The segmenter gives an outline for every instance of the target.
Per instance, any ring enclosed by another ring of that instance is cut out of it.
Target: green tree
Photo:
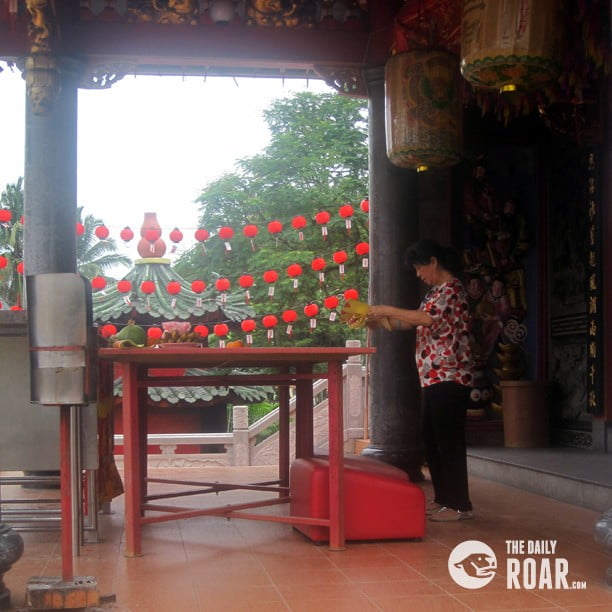
[[[0,254],[3,258],[1,262],[6,266],[0,269],[0,299],[6,306],[22,305],[23,277],[17,270],[17,266],[23,259],[23,225],[22,220],[24,209],[23,186],[23,178],[19,177],[15,183],[7,184],[0,197],[0,208],[10,211],[11,215],[10,222],[0,223]]]
[[[105,276],[120,266],[130,267],[132,263],[131,258],[118,252],[116,241],[111,238],[100,240],[95,234],[96,227],[102,225],[102,221],[92,215],[87,215],[83,218],[83,208],[79,206],[77,215],[84,228],[83,234],[77,236],[76,254],[77,258],[77,269],[84,277],[91,279],[96,276]]]
[[[177,271],[187,279],[200,278],[210,283],[219,276],[228,277],[235,288],[242,273],[255,277],[255,286],[249,290],[258,315],[273,314],[279,318],[275,343],[330,345],[344,344],[348,330],[345,326],[329,322],[331,312],[323,307],[325,297],[338,296],[341,309],[345,289],[356,288],[362,297],[367,296],[368,273],[354,247],[358,242],[367,242],[367,216],[360,210],[359,203],[367,195],[368,165],[366,101],[332,94],[315,94],[307,92],[274,101],[263,116],[271,132],[270,143],[261,154],[238,161],[235,172],[228,173],[207,185],[198,199],[201,214],[200,225],[212,234],[206,242],[185,254],[177,263]],[[285,309],[295,309],[299,318],[289,339],[281,315]],[[316,327],[312,329],[302,310],[308,302],[315,302],[320,310]],[[268,269],[277,270],[279,277],[272,296],[261,274]],[[349,232],[338,210],[348,202],[355,208]],[[327,263],[322,284],[311,266],[312,259],[323,257]],[[345,251],[348,256],[343,276],[331,258],[336,251]],[[316,214],[322,211],[331,213],[326,236],[315,221]],[[298,288],[287,274],[287,267],[296,262],[302,267],[303,274],[297,278]],[[292,227],[292,219],[297,216],[306,217],[307,225],[301,232]],[[269,234],[268,225],[273,219],[281,222],[284,231],[274,235]],[[219,239],[219,228],[230,226],[235,233],[231,240]],[[243,236],[243,227],[251,224],[257,226],[259,233],[253,238]],[[265,342],[265,335],[259,322],[258,343]]]

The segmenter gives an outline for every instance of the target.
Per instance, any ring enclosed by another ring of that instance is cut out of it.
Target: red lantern
[[[288,266],[287,271],[288,276],[293,279],[293,286],[294,290],[297,290],[298,284],[298,277],[303,274],[303,269],[299,264],[295,263]]]
[[[255,247],[253,239],[258,233],[258,229],[256,225],[246,225],[243,229],[243,233],[246,237],[250,239],[252,251],[254,252],[255,251]]]
[[[219,237],[224,240],[224,244],[226,251],[231,251],[231,245],[229,241],[234,235],[234,232],[232,228],[228,226],[224,226],[219,229]]]
[[[282,314],[283,321],[288,324],[293,323],[297,320],[298,316],[298,314],[295,310],[291,309],[286,309]]]
[[[249,333],[253,332],[256,328],[256,323],[254,320],[250,319],[246,319],[241,322],[241,328],[245,333]]]
[[[369,242],[360,242],[355,246],[355,250],[358,255],[362,256],[362,265],[364,268],[368,268],[368,258],[364,257],[369,253]]]
[[[353,300],[357,300],[359,298],[359,294],[357,290],[352,288],[351,289],[347,289],[344,293],[344,297],[345,301]]]
[[[329,296],[324,299],[324,306],[331,311],[328,319],[332,322],[336,320],[337,314],[336,309],[339,303],[338,297],[334,295],[335,296]]]
[[[171,282],[167,283],[166,288],[167,292],[171,295],[177,295],[181,292],[181,287],[180,282],[176,281],[169,281]]]
[[[107,227],[103,225],[100,225],[95,228],[94,232],[97,238],[101,240],[105,240],[109,235],[109,231]]]
[[[155,292],[155,283],[150,280],[146,280],[141,283],[140,288],[140,289],[144,294],[149,295]]]
[[[208,336],[209,332],[209,330],[207,326],[201,324],[196,326],[195,326],[193,330],[195,334],[196,334],[200,337],[204,338]]]
[[[156,340],[161,338],[163,334],[163,332],[162,328],[158,327],[150,327],[147,331],[147,337],[153,340]]]
[[[245,295],[247,304],[251,298],[249,288],[253,286],[254,282],[254,277],[248,274],[244,274],[239,277],[238,281],[241,288],[245,289]]]
[[[22,261],[18,263],[16,268],[18,273],[20,274],[24,274],[24,262]]]
[[[12,213],[10,210],[6,209],[0,209],[0,223],[9,223],[12,218]]]
[[[268,295],[271,299],[274,294],[274,288],[273,284],[278,280],[278,273],[273,270],[268,270],[263,273],[263,280],[270,285],[268,289]]]
[[[7,264],[8,266],[8,261],[6,257],[1,255],[0,256],[0,269],[6,268]]]
[[[254,282],[254,280],[253,276],[248,274],[245,274],[240,276],[238,281],[240,286],[245,289],[246,289],[253,286]]]
[[[132,304],[129,295],[132,288],[132,284],[128,279],[124,279],[117,282],[117,290],[121,293],[125,294],[123,298],[124,302],[128,305]]]
[[[93,289],[98,290],[104,289],[106,287],[107,283],[105,278],[101,276],[97,276],[93,278],[92,277],[91,284]]]
[[[181,230],[177,227],[176,227],[170,232],[169,237],[172,242],[176,244],[180,242],[183,238],[183,234]]]
[[[322,236],[326,239],[328,232],[327,224],[330,220],[331,216],[329,212],[325,211],[319,211],[315,216],[315,220],[317,224],[321,226],[322,232]]]
[[[241,327],[242,331],[246,333],[246,341],[247,345],[252,344],[253,340],[252,333],[256,328],[256,322],[251,319],[246,319],[241,322]]]
[[[335,296],[329,296],[324,299],[324,305],[327,309],[331,310],[335,309],[338,305],[339,301],[338,297],[334,295]]]
[[[134,237],[134,233],[129,226],[126,226],[121,230],[120,235],[121,239],[125,242],[127,242],[131,241]]]
[[[316,326],[316,318],[315,318],[319,311],[318,306],[314,303],[309,303],[304,308],[304,312],[306,316],[310,318],[310,326],[311,332]]]
[[[216,324],[213,329],[214,333],[219,339],[219,347],[224,349],[225,345],[225,337],[229,332],[229,328],[227,324]]]
[[[360,204],[360,209],[365,213],[369,213],[369,199],[366,198],[362,200]]]
[[[200,280],[193,280],[191,284],[191,288],[193,292],[198,294],[203,292],[204,291],[206,287],[206,283],[204,281]]]
[[[269,233],[273,234],[278,234],[282,231],[283,227],[281,222],[277,220],[274,220],[269,223],[267,227]]]
[[[326,266],[326,262],[323,258],[319,257],[320,258],[314,258],[311,263],[311,266],[314,271],[318,272],[319,280],[320,284],[324,282],[324,270]]]
[[[301,230],[307,225],[307,219],[303,216],[299,215],[292,218],[291,224],[294,229],[298,230],[298,234],[299,240],[304,240],[304,235]]]
[[[76,232],[77,236],[81,236],[84,234],[85,230],[85,228],[83,224],[79,222],[77,222],[76,225]]]
[[[196,230],[194,235],[196,240],[199,242],[203,242],[207,240],[210,236],[209,231],[203,228],[200,228]]]
[[[268,341],[273,340],[274,336],[274,328],[278,324],[278,320],[276,316],[271,314],[269,315],[265,315],[262,320],[262,323],[267,330],[267,337]]]
[[[345,224],[346,228],[350,233],[351,225],[351,218],[354,213],[354,209],[352,205],[348,204],[343,204],[339,209],[339,213],[341,217],[345,219]]]
[[[25,219],[24,215],[22,215],[19,220],[20,224],[23,225],[25,224]]]
[[[344,275],[344,263],[348,260],[348,256],[346,252],[342,250],[335,252],[332,257],[335,263],[339,264],[339,270],[341,275]]]
[[[221,292],[224,291],[228,291],[231,285],[229,279],[225,278],[220,278],[216,280],[215,285],[216,289]]]
[[[100,334],[103,338],[107,339],[117,333],[117,329],[114,325],[110,324],[104,324],[100,329]]]
[[[15,305],[9,308],[10,311],[21,311],[25,309],[19,305]]]

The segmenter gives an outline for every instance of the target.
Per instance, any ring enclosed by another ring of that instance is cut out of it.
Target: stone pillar
[[[65,58],[59,61],[61,68],[61,88],[58,96],[46,114],[35,114],[30,96],[26,98],[24,202],[26,223],[24,229],[24,258],[26,274],[59,273],[76,273],[76,239],[75,228],[77,217],[77,115],[78,79],[80,75],[80,63]]]
[[[369,103],[370,240],[370,288],[369,303],[374,304],[385,304],[414,309],[419,305],[418,283],[415,274],[402,266],[405,248],[419,238],[419,228],[416,171],[399,168],[390,163],[386,154],[384,98],[384,67],[375,67],[365,71]],[[422,480],[421,464],[420,405],[420,390],[414,357],[415,332],[388,332],[382,329],[371,332],[372,344],[378,351],[371,357],[370,380],[370,444],[362,453],[406,469],[412,480]]]
[[[233,434],[234,439],[233,448],[233,459],[232,464],[235,466],[250,466],[250,460],[249,430],[248,417],[248,406],[233,406],[232,416]]]
[[[0,610],[10,609],[10,591],[6,586],[3,579],[5,574],[11,567],[15,563],[21,558],[24,550],[24,544],[21,535],[13,530],[7,525],[0,523]]]

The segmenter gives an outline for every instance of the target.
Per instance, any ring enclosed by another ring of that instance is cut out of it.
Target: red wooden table
[[[324,526],[330,529],[330,550],[342,550],[345,544],[344,521],[342,365],[351,356],[372,353],[372,348],[323,347],[319,348],[203,348],[175,345],[138,349],[100,349],[97,357],[121,364],[123,387],[123,406],[126,556],[141,555],[141,529],[144,524],[206,515]],[[191,494],[242,488],[275,492],[275,497],[268,500],[202,509],[158,505],[150,501],[173,495],[149,496],[147,489],[147,463],[146,395],[148,386],[227,386],[232,384],[249,385],[278,385],[280,416],[279,480],[271,483],[258,483],[251,485],[225,485],[218,483],[192,483],[206,487]],[[289,386],[296,386],[296,457],[311,457],[313,453],[313,380],[328,379],[329,433],[329,517],[325,519],[293,516],[282,516],[248,513],[247,509],[286,502],[289,498]],[[149,376],[149,368],[228,368],[246,370],[246,374],[215,374],[203,376]],[[323,371],[313,372],[315,365],[321,365]],[[147,516],[147,511],[157,512],[156,516]],[[252,371],[266,367],[266,373]]]

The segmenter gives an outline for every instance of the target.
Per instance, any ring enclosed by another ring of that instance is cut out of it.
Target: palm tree
[[[15,183],[6,185],[5,189],[0,196],[0,208],[11,212],[11,221],[4,223],[0,223],[0,253],[6,260],[6,266],[0,269],[0,304],[5,305],[21,305],[22,301],[21,297],[23,288],[23,277],[17,270],[17,266],[23,259],[23,227],[22,218],[24,209],[23,186],[23,178],[19,177]]]
[[[115,267],[122,266],[131,267],[132,261],[128,256],[118,253],[116,241],[111,238],[100,240],[95,234],[95,228],[102,224],[102,220],[87,214],[83,220],[82,215],[83,207],[78,207],[77,212],[78,219],[84,228],[83,233],[77,237],[77,267],[79,272],[88,279],[98,276],[104,276],[112,271]]]
[[[23,261],[23,225],[24,203],[23,178],[21,177],[13,184],[8,184],[0,196],[0,208],[11,212],[11,221],[0,224],[0,255],[6,258],[6,266],[0,269],[0,307],[22,305],[23,277],[17,270],[18,264]],[[117,252],[117,243],[111,238],[100,240],[95,234],[95,228],[103,222],[91,215],[82,216],[82,207],[78,207],[78,218],[85,228],[82,235],[77,236],[77,270],[89,280],[95,276],[111,273],[115,267],[131,266],[132,260],[127,256]]]

